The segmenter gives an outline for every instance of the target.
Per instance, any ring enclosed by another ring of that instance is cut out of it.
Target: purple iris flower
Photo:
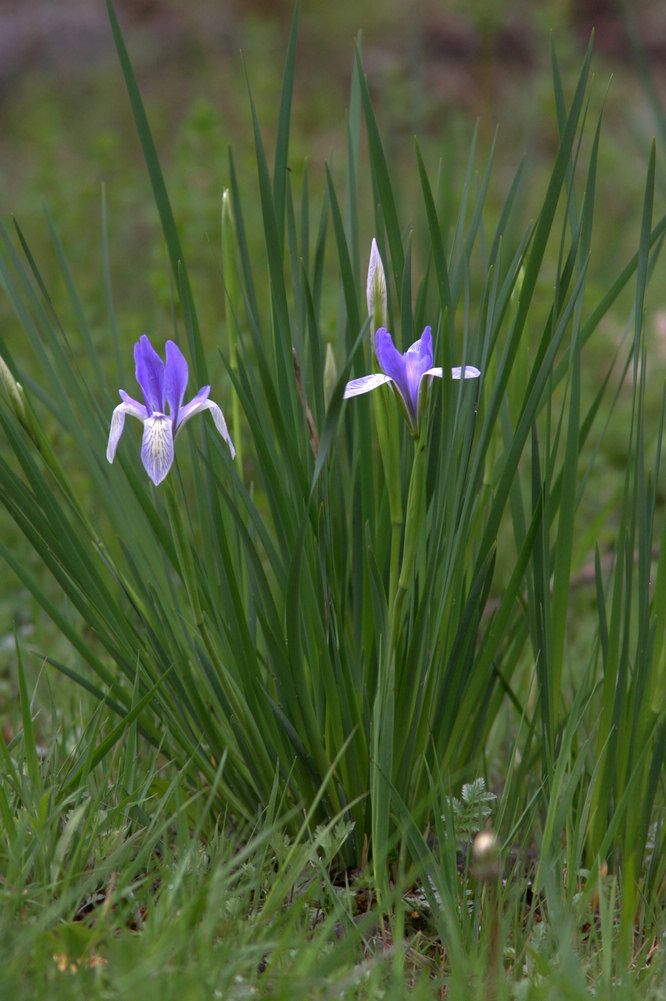
[[[368,375],[348,382],[343,393],[345,399],[369,392],[386,383],[391,383],[407,419],[413,434],[418,434],[420,427],[420,411],[427,386],[430,380],[424,377],[431,376],[443,377],[442,367],[433,366],[433,356],[431,326],[426,326],[420,339],[413,343],[403,355],[394,346],[390,333],[383,327],[377,329],[375,343],[376,358],[383,372]],[[482,374],[473,366],[453,367],[450,374],[454,380],[477,378]]]
[[[176,344],[169,339],[166,343],[166,364],[157,353],[146,335],[142,335],[134,350],[136,378],[142,392],[145,405],[133,399],[122,389],[118,392],[123,402],[115,408],[112,417],[106,455],[108,462],[113,462],[127,414],[141,420],[144,426],[141,454],[142,463],[155,486],[165,478],[172,464],[174,456],[174,442],[181,428],[192,416],[205,410],[210,410],[217,429],[228,445],[233,459],[235,452],[222,412],[218,405],[208,399],[210,386],[202,387],[190,402],[183,406],[183,400],[188,380],[188,367],[186,359]],[[169,414],[165,413],[168,404]]]

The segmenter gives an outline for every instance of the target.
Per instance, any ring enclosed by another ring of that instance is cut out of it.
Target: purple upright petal
[[[131,414],[139,419],[144,420],[149,416],[147,409],[143,404],[131,397],[124,390],[120,389],[119,394],[125,406],[126,412]]]
[[[428,325],[424,330],[421,338],[412,344],[404,354],[403,359],[405,374],[410,396],[410,400],[415,417],[419,414],[419,390],[422,378],[426,372],[432,365],[433,358],[431,329]]]
[[[378,361],[382,369],[394,382],[402,397],[411,422],[415,428],[418,422],[418,407],[419,385],[424,374],[432,365],[432,342],[431,329],[428,325],[424,330],[420,339],[412,344],[403,356],[396,348],[389,333],[383,328],[378,329],[376,337],[376,352]]]
[[[407,403],[409,394],[405,374],[405,367],[403,357],[393,343],[390,333],[383,327],[376,331],[376,354],[378,362],[384,373],[392,379]]]
[[[136,379],[141,388],[149,415],[156,411],[160,413],[165,413],[164,378],[164,363],[152,346],[147,336],[143,334],[135,346],[134,351]]]
[[[188,380],[188,363],[175,342],[168,340],[166,344],[166,362],[164,376],[164,389],[166,400],[169,406],[171,418],[175,426],[178,422],[178,417],[184,396]]]

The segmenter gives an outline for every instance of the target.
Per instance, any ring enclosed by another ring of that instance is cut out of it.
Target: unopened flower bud
[[[29,430],[29,423],[26,410],[23,389],[20,383],[17,382],[4,359],[0,355],[0,378],[14,410],[17,416],[25,428]]]
[[[332,348],[329,341],[326,346],[324,373],[324,393],[327,406],[330,401],[338,376],[337,368]]]
[[[378,250],[376,241],[373,237],[368,270],[367,287],[367,296],[368,312],[370,317],[372,338],[374,350],[374,336],[378,328],[387,326],[387,292],[386,279],[382,260]]]

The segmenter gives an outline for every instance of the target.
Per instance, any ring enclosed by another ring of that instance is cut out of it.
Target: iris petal
[[[349,398],[369,392],[388,382],[392,383],[399,403],[413,434],[418,434],[420,427],[419,417],[427,392],[429,380],[424,377],[442,377],[443,371],[441,367],[432,365],[433,357],[431,326],[426,326],[420,338],[416,341],[402,355],[396,348],[389,332],[383,326],[376,331],[375,352],[382,372],[351,380],[345,387],[344,398]],[[478,378],[481,373],[475,366],[454,367],[451,371],[451,377],[455,380]]]
[[[156,486],[165,478],[173,462],[174,453],[173,444],[172,423],[170,418],[164,414],[157,413],[145,421],[141,453],[142,462],[151,480]]]
[[[210,391],[210,386],[204,386],[198,392],[195,397],[184,406],[180,407],[177,419],[174,422],[174,436],[177,436],[180,429],[191,417],[205,409],[205,401],[207,401]]]
[[[127,395],[124,391],[120,390],[120,394],[124,402],[118,405],[113,412],[111,422],[106,454],[107,459],[111,464],[114,460],[118,443],[124,429],[125,415],[129,415],[141,420],[146,421],[148,415],[145,407]]]
[[[178,415],[186,390],[188,379],[188,363],[175,342],[168,340],[166,344],[166,362],[164,376],[164,393],[169,406],[171,418],[176,425],[178,422]]]
[[[147,336],[142,335],[134,350],[136,380],[141,388],[149,415],[155,411],[164,413],[165,409],[164,386],[164,363],[152,346]]]
[[[188,380],[188,366],[185,358],[174,341],[166,341],[166,364],[153,348],[147,336],[143,335],[134,347],[136,375],[144,397],[145,405],[132,398],[123,390],[118,390],[123,402],[116,407],[112,416],[106,454],[108,461],[113,463],[119,440],[123,432],[125,417],[129,415],[141,420],[144,426],[141,453],[142,463],[155,486],[164,479],[172,465],[174,457],[174,440],[183,424],[192,416],[205,410],[209,410],[218,431],[226,442],[233,458],[235,451],[220,407],[208,399],[210,387],[205,385],[188,404],[182,406]],[[168,403],[169,415],[165,412]]]
[[[375,373],[352,380],[346,384],[343,396],[345,399],[370,392],[382,385],[393,381],[391,377],[387,375],[379,373]]]
[[[432,366],[432,343],[431,328],[426,326],[420,339],[414,342],[403,355],[395,348],[390,334],[383,328],[377,331],[376,340],[376,351],[378,362],[385,373],[391,377],[400,393],[412,425],[416,427],[418,419],[419,388],[423,374]]]

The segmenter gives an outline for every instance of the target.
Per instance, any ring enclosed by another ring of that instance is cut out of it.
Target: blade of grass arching
[[[556,56],[554,40],[551,35],[551,72],[558,125],[558,130],[561,136],[566,124],[566,104],[559,67]],[[571,231],[575,231],[576,221],[576,205],[573,181],[574,177],[574,164],[572,159],[567,170],[567,188],[571,196],[568,202],[568,211]]]
[[[666,107],[655,84],[655,78],[651,61],[639,32],[635,15],[628,0],[621,0],[619,7],[624,25],[631,47],[634,64],[645,95],[650,105],[662,145],[666,146]]]
[[[412,309],[411,272],[411,247],[412,243],[410,234],[407,239],[407,244],[405,252],[405,264],[403,272],[403,285],[401,297],[401,325],[403,350],[407,350],[414,340]]]
[[[107,631],[103,621],[94,607],[88,603],[86,595],[66,572],[62,570],[59,560],[46,550],[41,536],[32,532],[28,528],[25,532],[28,539],[41,556],[43,561],[72,603],[92,629],[98,632],[108,651],[122,664],[123,657],[115,641]],[[54,622],[71,638],[77,635],[77,631],[70,628],[63,630],[64,619],[59,613],[54,603],[49,600],[45,592],[39,587],[34,579],[1,541],[0,550],[7,562],[51,618],[55,615]],[[6,508],[11,511],[5,498],[3,498]],[[83,643],[80,652],[88,648]],[[95,663],[101,663],[95,658]]]
[[[488,550],[493,545],[500,527],[502,515],[508,499],[511,495],[511,487],[527,436],[531,431],[535,417],[540,408],[546,387],[551,379],[554,362],[569,324],[577,299],[584,285],[585,273],[583,269],[555,329],[551,334],[550,323],[546,324],[538,352],[541,357],[540,364],[532,370],[526,391],[521,415],[517,424],[488,516],[485,529],[477,549],[477,571]],[[483,472],[484,447],[488,447],[492,429],[490,425],[491,414],[497,414],[502,401],[497,395],[502,386],[502,397],[508,380],[508,354],[506,350],[499,367],[497,381],[481,432],[481,436],[469,476],[470,482],[482,482]]]
[[[457,748],[463,745],[469,730],[469,719],[474,710],[474,701],[479,695],[486,683],[499,649],[505,638],[512,617],[515,613],[516,603],[520,601],[524,577],[534,548],[537,535],[540,529],[543,512],[543,500],[541,496],[532,514],[532,519],[508,582],[505,588],[498,608],[491,620],[482,638],[474,666],[474,673],[470,680],[466,695],[467,702],[453,720],[446,755],[442,759],[442,766],[447,767]],[[510,682],[510,676],[504,680]]]
[[[48,228],[58,264],[67,292],[78,327],[84,343],[88,358],[96,383],[98,391],[102,391],[105,386],[105,382],[102,372],[98,352],[93,342],[83,306],[74,282],[63,248],[54,225],[47,208],[43,207]]]
[[[275,540],[286,564],[290,560],[291,546],[297,531],[293,511],[300,511],[307,497],[309,478],[308,471],[304,465],[289,466],[290,476],[285,475],[285,457],[278,453],[278,448],[289,447],[282,440],[287,433],[275,393],[267,360],[262,354],[261,341],[257,341],[258,353],[254,367],[247,351],[241,346],[241,363],[237,374],[229,371],[229,376],[236,392],[239,396],[256,450],[261,485],[272,515],[275,528]],[[257,366],[267,394],[272,421],[264,409],[255,374]]]
[[[246,235],[240,195],[232,152],[230,147],[228,153],[230,188],[236,241],[240,257],[243,280],[243,294],[248,311],[258,324],[258,308],[252,273],[251,257],[249,252]]]
[[[333,390],[326,414],[324,425],[320,439],[320,443],[311,481],[310,502],[313,498],[316,485],[331,448],[338,434],[344,402],[344,390],[349,374],[351,360],[367,333],[367,320],[360,330],[351,350],[350,356],[340,374]]]
[[[0,787],[0,820],[4,828],[6,842],[12,848],[16,844],[17,832],[14,816],[14,812],[10,806],[6,793],[6,784]],[[11,762],[3,739],[4,751],[0,748],[0,759],[3,759],[3,767],[6,767],[7,761]]]
[[[482,429],[473,467],[469,474],[472,482],[481,482],[486,451],[494,431],[498,413],[506,388],[511,367],[522,337],[555,215],[577,131],[586,88],[592,49],[588,48],[568,117],[537,223],[535,227],[523,274],[519,300],[508,343],[499,365],[496,384]],[[496,535],[508,492],[508,485],[514,476],[515,460],[510,461],[505,464],[504,482],[498,486],[497,498],[490,515],[479,551],[479,558],[483,559],[485,552]],[[523,412],[522,433],[522,440],[516,443],[515,459],[520,453],[540,399],[532,392],[530,414]],[[544,368],[532,372],[531,383],[532,389],[537,378],[543,382]],[[544,339],[543,350],[548,350]]]
[[[326,170],[328,195],[340,271],[340,275],[347,318],[348,354],[345,366],[345,372],[351,367],[359,374],[367,370],[356,361],[357,349],[366,336],[369,329],[369,320],[361,323],[361,312],[341,213],[330,170],[327,165]],[[360,466],[360,502],[362,506],[362,522],[369,518],[374,533],[375,492],[372,467],[370,463],[363,462]],[[367,408],[360,407],[356,411],[355,417],[361,442],[368,442],[372,440],[373,434],[370,423],[370,415]],[[333,427],[337,419],[336,415],[332,412],[330,421],[327,417],[315,468],[315,480],[322,467],[322,446],[326,429]],[[334,398],[338,402],[337,392],[344,388],[339,379],[328,410],[332,408]],[[356,548],[353,556],[357,558],[361,555]],[[362,524],[358,526],[362,532]],[[361,352],[360,357],[366,356]]]
[[[657,725],[645,726],[640,736],[643,743],[650,748],[649,760],[630,788],[640,808],[634,810],[627,810],[625,854],[632,853],[638,861],[637,871],[642,871],[645,854],[649,847],[650,829],[656,818],[663,815],[659,793],[659,788],[663,781],[664,762],[666,758],[666,720],[662,719]]]
[[[336,244],[340,274],[347,316],[348,332],[350,344],[362,326],[359,304],[359,295],[354,278],[349,248],[345,234],[343,220],[329,167],[326,165],[327,190]]]
[[[42,789],[40,771],[34,731],[31,702],[28,692],[20,644],[15,637],[15,647],[17,659],[17,665],[19,688],[19,696],[22,725],[22,743],[25,757],[28,776],[35,795],[40,794]]]
[[[483,236],[483,216],[486,198],[492,170],[497,139],[497,131],[496,131],[488,158],[486,168],[476,195],[474,208],[465,239],[462,253],[456,267],[453,252],[451,258],[451,287],[454,304],[458,300],[477,236]],[[467,197],[467,185],[471,189],[472,176],[469,172],[463,197],[463,203]],[[485,252],[483,258],[484,269],[487,273],[489,267]]]
[[[48,211],[44,205],[44,212],[59,267],[87,352],[89,361],[97,383],[98,391],[103,388],[104,382],[97,352],[93,344],[82,304],[79,296],[61,244]],[[78,364],[64,329],[57,316],[52,301],[35,260],[24,237],[18,222],[14,220],[15,229],[31,272],[46,304],[46,310],[39,309],[37,317],[41,316],[43,332],[47,331],[52,335],[49,339],[52,348],[56,347],[54,334],[56,328],[67,348],[67,362],[64,369],[60,366],[61,375],[70,375],[70,370],[78,369]],[[73,399],[81,398],[81,389],[72,372],[70,378],[70,390]]]
[[[635,329],[635,351],[638,358],[638,347],[643,329],[645,293],[649,274],[649,258],[652,239],[652,220],[654,201],[654,195],[656,164],[656,143],[652,141],[645,186],[639,248],[637,256],[636,298],[634,317]]]
[[[300,212],[300,227],[297,223],[291,180],[287,184],[287,242],[289,253],[289,263],[293,304],[292,352],[296,352],[294,359],[294,369],[300,369],[296,378],[301,391],[308,395],[310,390],[305,391],[302,380],[304,375],[309,374],[304,352],[305,322],[305,300],[302,282],[302,273],[308,258],[309,232],[309,201],[307,177],[307,163],[303,168],[303,179],[301,189]],[[310,383],[306,377],[305,383]]]
[[[80,631],[73,626],[57,605],[53,603],[46,593],[38,584],[21,560],[16,557],[12,550],[0,540],[0,554],[10,568],[43,609],[59,630],[68,640],[90,666],[98,677],[107,685],[115,690],[115,682],[112,674],[99,657],[94,654],[83,637]]]
[[[161,678],[152,687],[128,712],[126,716],[118,723],[93,751],[88,750],[85,754],[85,760],[77,766],[64,785],[62,790],[63,796],[78,787],[83,774],[92,770],[104,759],[123,736],[134,721],[138,719],[153,700],[157,691],[163,682]]]
[[[127,699],[126,704],[117,701],[89,679],[86,675],[64,663],[48,655],[41,655],[33,651],[33,655],[38,657],[47,664],[53,667],[65,677],[69,678],[80,688],[90,693],[99,703],[103,702],[112,712],[124,719],[131,704],[128,693],[122,689],[122,695]],[[142,725],[140,728],[143,736],[155,743],[158,735],[156,731],[147,726]],[[87,662],[89,667],[91,663]]]
[[[499,218],[488,256],[488,268],[493,268],[496,264],[501,244],[507,233],[508,225],[513,219],[513,209],[517,195],[519,191],[526,159],[522,159],[517,168],[501,209]]]
[[[129,792],[133,791],[136,785],[135,779],[137,764],[136,758],[137,746],[137,733],[138,721],[136,717],[129,725],[127,730],[126,747],[123,762],[121,781],[124,788]],[[136,707],[140,700],[140,670],[139,665],[137,661],[137,669],[132,696],[131,708]]]
[[[453,271],[454,262],[462,259],[461,249],[469,199],[475,170],[476,148],[479,128],[478,120],[475,124],[468,154],[466,171],[456,225],[452,236],[450,258],[450,267]]]
[[[453,827],[448,825],[445,830],[440,814],[441,810],[437,811],[436,830],[440,859],[436,858],[410,808],[401,798],[397,790],[392,788],[392,800],[398,823],[410,857],[415,865],[422,889],[428,901],[440,942],[444,945],[450,958],[454,958],[451,981],[460,977],[461,997],[469,990],[469,980],[463,988],[466,979],[461,970],[465,954],[458,915],[456,878],[451,870],[455,865],[455,852],[452,846],[453,864],[446,865],[447,848],[453,844],[449,832]],[[440,807],[440,799],[431,779],[431,801]]]
[[[97,627],[101,634],[107,632],[105,625],[123,635],[125,624],[124,617],[100,572],[100,563],[96,558],[92,558],[83,533],[72,525],[50,490],[49,485],[40,475],[28,449],[18,444],[14,429],[0,412],[0,421],[31,484],[34,492],[30,492],[4,461],[0,459],[0,493],[6,508],[70,598],[93,628]]]
[[[204,353],[202,347],[195,307],[180,241],[158,156],[139,89],[112,2],[108,0],[106,4],[116,51],[118,56],[139,138],[142,148],[165,240],[174,281],[179,288],[179,271],[182,267],[184,285],[191,314],[194,337],[190,347],[197,384],[203,385],[209,382]]]
[[[650,684],[652,649],[650,614],[651,592],[651,571],[655,502],[656,497],[649,481],[653,474],[646,471],[645,440],[645,399],[647,376],[647,355],[644,330],[644,310],[645,294],[650,272],[649,247],[654,200],[656,148],[653,140],[648,166],[641,231],[634,317],[634,374],[637,411],[636,422],[636,451],[633,491],[637,538],[637,578],[635,583],[637,628],[632,685],[633,712],[627,719],[627,731],[630,735],[631,750],[625,749],[628,773],[634,749],[643,745],[653,727],[653,719],[650,710]],[[644,827],[643,840],[647,835],[647,821],[635,811],[627,815],[627,834],[630,844],[642,837],[639,832],[641,821]],[[641,797],[644,809],[651,810],[651,804]],[[656,474],[659,469],[659,452],[657,452]],[[663,428],[663,413],[660,424]]]
[[[328,217],[328,188],[326,187],[323,197],[322,206],[313,259],[311,286],[315,315],[319,321],[324,273],[326,240]]]
[[[664,652],[666,648],[665,642],[666,636],[666,518],[663,517],[652,602],[652,619],[654,631],[654,644],[652,654],[652,675],[649,700],[649,706],[651,713],[657,715],[661,713],[666,705],[666,658]],[[662,414],[666,408],[666,386],[662,398]]]
[[[581,335],[581,345],[584,346],[598,327],[601,321],[637,270],[639,259],[639,252],[637,252],[623,269],[587,319],[582,328]],[[659,220],[652,230],[649,240],[650,249],[662,241],[666,230],[666,213]],[[564,359],[555,370],[556,378],[562,364],[567,364]]]
[[[325,364],[322,354],[322,343],[313,295],[305,268],[303,268],[301,276],[305,309],[305,315],[310,353],[310,365],[312,373],[311,384],[314,396],[315,425],[321,427],[325,415],[326,403],[324,397],[324,380],[323,376]]]
[[[106,189],[104,182],[101,187],[101,218],[102,240],[103,268],[107,307],[114,348],[118,381],[119,385],[124,385],[124,374],[117,327],[112,289],[108,235]]]
[[[255,150],[264,233],[270,281],[271,316],[275,367],[277,372],[278,397],[282,414],[287,426],[289,439],[295,438],[292,431],[297,425],[296,411],[297,407],[293,364],[291,330],[285,285],[283,252],[276,215],[276,210],[264,147],[255,106],[248,82],[248,91],[252,115]]]
[[[553,691],[551,661],[552,651],[549,578],[549,539],[550,493],[549,470],[541,465],[538,430],[535,423],[532,427],[532,456],[531,461],[533,510],[543,504],[543,517],[541,523],[541,530],[537,533],[532,553],[531,566],[532,588],[528,605],[528,613],[539,698],[539,708],[542,720],[543,747],[546,767],[549,772],[555,750],[556,728],[552,722],[556,715],[554,708],[559,693]],[[544,451],[548,451],[550,436],[547,431],[544,435],[546,443]]]
[[[365,118],[371,167],[375,181],[388,242],[396,289],[399,295],[402,288],[402,280],[404,265],[404,256],[401,231],[387,164],[371,101],[366,78],[363,70],[359,45],[357,45],[356,60],[362,102]]]
[[[83,381],[76,376],[77,365],[74,353],[65,347],[54,326],[57,317],[49,315],[36,294],[33,286],[4,229],[0,228],[9,258],[16,267],[24,299],[10,276],[4,256],[0,254],[0,272],[22,326],[42,369],[43,377],[34,387],[41,400],[73,438],[80,464],[84,464],[95,485],[95,494],[101,500],[117,531],[123,536],[135,521],[133,507],[136,500],[146,512],[152,512],[154,508],[145,486],[134,476],[134,497],[129,496],[123,483],[115,487],[123,492],[122,499],[109,490],[108,479],[99,461],[99,453],[92,445],[87,424],[78,414],[90,414],[90,398],[83,389]],[[67,503],[88,531],[87,521],[66,471],[61,464],[37,422],[34,427],[38,448],[66,498]],[[35,281],[49,304],[48,295],[37,266],[17,227]],[[153,538],[145,533],[137,540],[136,551],[152,548]],[[42,383],[57,390],[57,404],[44,395]],[[33,322],[33,316],[40,325],[48,345],[48,351],[42,343],[40,333]],[[152,515],[151,520],[154,530],[159,534],[160,522]],[[162,545],[169,551],[171,541],[162,534]],[[50,487],[44,492],[37,490],[37,495],[47,498],[51,491]],[[32,380],[24,378],[24,384],[32,386]]]
[[[640,443],[635,436],[640,436],[640,428],[636,429],[639,386],[637,377],[643,321],[643,307],[650,263],[649,258],[652,232],[651,223],[654,194],[655,168],[655,146],[653,142],[647,173],[639,249],[637,256],[636,299],[634,314],[634,382],[632,424],[629,437],[630,451],[634,453],[634,462],[628,464],[625,480],[625,489],[618,529],[615,578],[612,599],[607,660],[604,665],[604,676],[598,741],[601,746],[610,734],[611,752],[614,752],[622,729],[620,718],[623,699],[623,677],[626,671],[627,648],[633,595],[629,586],[633,564],[634,516],[632,501],[640,481]],[[592,819],[592,849],[602,837],[612,798],[611,788],[627,776],[632,756],[631,740],[619,750],[621,761],[614,761],[615,753],[608,753],[605,781],[598,784]],[[626,583],[623,574],[626,565]]]
[[[454,310],[449,280],[448,267],[442,239],[441,230],[434,199],[418,143],[415,147],[420,180],[424,201],[434,262],[434,268],[437,279],[441,308],[447,319],[450,331],[453,324]],[[446,368],[450,367],[450,337],[446,337],[443,346],[444,350],[443,365]]]
[[[322,741],[322,736],[310,695],[310,681],[305,675],[303,659],[303,639],[301,631],[304,613],[300,602],[293,600],[293,595],[304,594],[301,583],[306,543],[306,532],[310,522],[309,509],[304,514],[297,542],[293,548],[291,563],[285,596],[286,635],[291,677],[287,683],[296,681],[296,689],[293,693],[298,704],[293,703],[302,719],[304,730],[301,735],[304,739],[320,776],[325,775],[328,765]],[[337,431],[342,409],[344,386],[347,378],[348,362],[333,392],[320,442],[320,447],[315,466],[308,508],[311,507],[317,480]],[[320,615],[316,608],[311,611],[314,616]]]
[[[355,276],[360,276],[358,217],[358,204],[357,200],[359,169],[361,123],[361,97],[359,64],[356,60],[352,68],[347,126],[347,166],[345,216],[345,227],[352,264],[352,271]]]
[[[283,76],[282,92],[276,141],[273,192],[279,242],[282,247],[283,243],[287,181],[288,177],[288,156],[291,107],[293,91],[295,59],[300,4],[297,0],[295,5]]]
[[[48,380],[48,385],[62,387],[63,393],[59,393],[57,413],[61,423],[65,423],[76,438],[79,424],[72,406],[72,400],[87,410],[87,402],[74,372],[76,365],[71,352],[66,355],[55,330],[56,320],[49,303],[48,313],[34,288],[33,284],[4,227],[0,223],[0,233],[4,242],[7,256],[17,271],[18,286],[10,273],[5,255],[0,254],[0,276],[18,319],[43,372]],[[47,303],[49,299],[38,269],[19,231],[19,238],[28,257],[28,265]],[[53,354],[53,359],[44,346],[40,332],[47,338]],[[3,342],[3,354],[9,354]],[[84,443],[84,455],[89,447]],[[78,437],[83,438],[78,430]]]
[[[542,888],[543,869],[558,852],[562,843],[562,836],[578,786],[582,779],[587,763],[587,756],[582,749],[576,751],[573,745],[574,739],[581,726],[581,722],[585,714],[585,704],[590,698],[585,686],[580,686],[577,692],[562,733],[556,756],[550,763],[552,770],[545,788],[548,799],[541,843],[544,852],[540,856],[535,879],[537,890]]]
[[[551,596],[551,661],[553,701],[551,707],[551,733],[556,731],[558,708],[555,693],[560,693],[561,685],[574,537],[575,512],[578,498],[577,485],[580,441],[581,397],[581,358],[580,327],[583,295],[578,298],[573,314],[571,340],[569,352],[571,377],[569,383],[568,421],[563,462],[558,524],[554,549]],[[584,194],[578,251],[581,268],[585,269],[590,250],[594,207],[596,174],[600,129],[600,120],[597,126],[589,163]]]

